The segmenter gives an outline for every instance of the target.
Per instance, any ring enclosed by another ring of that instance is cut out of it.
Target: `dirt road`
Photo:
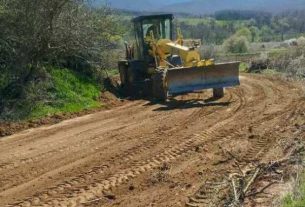
[[[74,119],[52,126],[29,130],[12,136],[0,139],[0,206],[120,206],[124,207],[143,206],[184,206],[190,201],[188,197],[194,195],[206,183],[206,189],[215,189],[216,181],[220,178],[236,171],[235,162],[227,157],[224,149],[239,159],[241,167],[246,167],[249,163],[272,160],[284,156],[286,140],[294,139],[295,134],[305,123],[305,106],[304,93],[297,84],[270,77],[245,75],[241,77],[242,85],[236,88],[228,89],[224,98],[215,102],[208,102],[211,92],[203,92],[180,96],[165,105],[153,104],[147,101],[134,101],[113,109]],[[216,192],[207,190],[204,198],[197,202],[198,206],[204,206],[205,201],[209,203]],[[209,186],[207,180],[215,181]]]

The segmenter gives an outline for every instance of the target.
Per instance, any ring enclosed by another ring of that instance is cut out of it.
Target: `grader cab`
[[[160,15],[140,16],[133,19],[135,40],[132,46],[125,42],[126,50],[126,59],[119,62],[119,66],[121,85],[125,92],[131,96],[151,96],[156,99],[164,101],[170,96],[206,89],[213,89],[213,93],[215,97],[222,97],[224,94],[224,88],[236,86],[240,84],[239,79],[239,62],[219,63],[214,63],[213,59],[202,60],[200,54],[196,47],[187,47],[183,45],[183,39],[181,31],[177,30],[176,39],[173,38],[173,14],[164,14]]]

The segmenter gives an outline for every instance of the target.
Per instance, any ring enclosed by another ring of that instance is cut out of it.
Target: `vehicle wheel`
[[[124,60],[125,61],[119,61],[118,64],[120,76],[121,84],[121,86],[124,86],[127,82],[127,78],[128,66],[128,62]]]
[[[156,100],[161,101],[166,101],[168,97],[168,95],[166,83],[166,71],[157,71],[152,77],[152,84],[153,96]]]

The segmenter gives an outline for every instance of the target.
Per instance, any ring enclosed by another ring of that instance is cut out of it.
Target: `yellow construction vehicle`
[[[173,14],[163,14],[161,15],[140,16],[133,19],[135,38],[135,43],[131,46],[126,42],[126,59],[119,62],[119,68],[122,88],[130,95],[141,95],[152,96],[159,100],[165,100],[171,95],[186,93],[204,89],[213,89],[215,98],[224,96],[224,88],[240,85],[239,76],[239,62],[232,62],[215,64],[213,59],[209,59],[205,60],[201,59],[201,56],[196,47],[187,47],[183,45],[183,37],[181,32],[178,28],[177,35],[177,40],[173,39]]]

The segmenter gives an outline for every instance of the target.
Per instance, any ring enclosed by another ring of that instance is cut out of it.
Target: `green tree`
[[[274,34],[273,30],[269,27],[267,26],[263,26],[260,31],[260,36],[262,41],[265,42],[271,41],[275,38],[273,38]]]
[[[232,53],[244,53],[248,52],[249,44],[249,43],[246,37],[244,36],[239,36],[233,35],[224,42],[223,46],[227,52]]]
[[[272,21],[272,26],[275,30],[277,32],[281,34],[281,41],[284,41],[284,34],[289,30],[290,26],[289,21],[287,17],[282,18],[276,17],[274,17]]]
[[[31,106],[45,98],[50,87],[49,82],[49,75],[46,66],[55,66],[64,67],[77,70],[87,76],[97,77],[98,74],[101,74],[100,67],[105,67],[105,59],[104,52],[115,48],[122,33],[120,29],[118,18],[114,15],[112,10],[106,7],[99,9],[89,8],[86,1],[78,0],[0,0],[0,97],[0,116],[3,110],[8,110],[15,107],[28,105]]]
[[[243,27],[238,30],[237,31],[235,34],[237,37],[242,37],[242,36],[246,38],[247,38],[248,41],[251,41],[252,37],[252,33],[251,33],[250,29],[247,28],[247,27]]]
[[[252,25],[249,29],[251,33],[251,42],[254,42],[259,40],[259,29],[257,27],[253,26]]]

